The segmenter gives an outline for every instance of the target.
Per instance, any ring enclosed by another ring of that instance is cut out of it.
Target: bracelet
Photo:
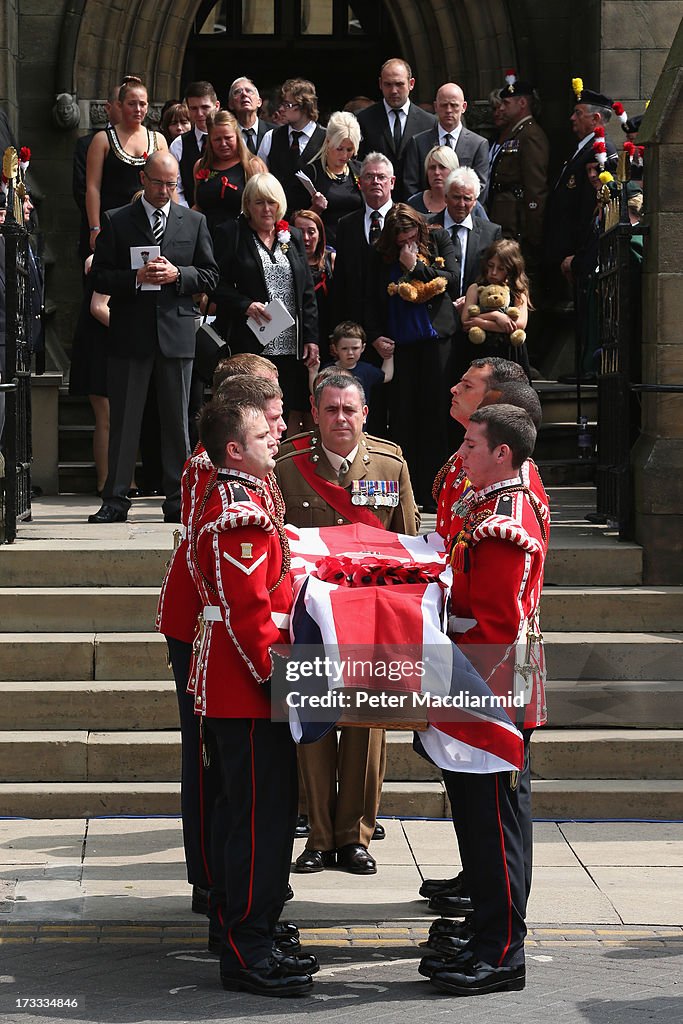
[[[89,228],[90,232],[90,233],[101,230],[100,226],[94,226]]]

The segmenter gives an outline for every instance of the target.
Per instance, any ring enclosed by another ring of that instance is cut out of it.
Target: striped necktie
[[[157,209],[154,213],[153,233],[156,244],[160,246],[163,238],[165,226],[164,221],[164,215],[161,210]]]

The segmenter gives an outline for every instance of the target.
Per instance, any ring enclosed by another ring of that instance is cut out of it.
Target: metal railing
[[[31,519],[31,461],[32,457],[31,406],[31,353],[29,319],[29,274],[28,233],[14,215],[14,189],[10,186],[7,198],[7,220],[0,230],[4,243],[6,329],[5,373],[0,387],[5,399],[5,421],[3,437],[4,457],[4,477],[0,477],[0,540],[12,544],[17,534],[17,522]]]

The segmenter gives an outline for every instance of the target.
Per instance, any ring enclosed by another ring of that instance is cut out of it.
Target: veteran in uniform
[[[316,388],[313,414],[317,429],[290,439],[283,444],[274,470],[285,501],[287,521],[298,527],[326,527],[357,522],[415,536],[419,523],[408,468],[398,445],[362,433],[367,408],[361,383],[351,376],[330,374]],[[375,828],[386,758],[384,730],[342,726],[339,739],[334,730],[319,742],[299,747],[299,762],[306,795],[311,829],[306,848],[295,863],[295,870],[304,873],[316,872],[335,865],[356,874],[375,874],[376,862],[367,850]]]
[[[534,88],[529,82],[514,81],[506,84],[501,90],[502,112],[507,131],[507,137],[498,150],[492,164],[488,208],[490,219],[501,226],[503,236],[518,241],[525,259],[527,272],[533,275],[539,263],[543,239],[543,222],[548,189],[547,175],[548,171],[549,145],[546,134],[534,118],[532,108]]]

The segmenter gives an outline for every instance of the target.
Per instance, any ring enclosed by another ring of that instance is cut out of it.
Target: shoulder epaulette
[[[269,515],[255,502],[244,501],[233,503],[223,510],[217,518],[203,527],[200,533],[219,533],[242,527],[254,527],[262,529],[268,534],[276,531]]]
[[[387,445],[386,446],[397,451],[400,451],[400,447],[397,443],[381,437],[365,433],[363,436],[366,442],[370,442],[373,444]]]
[[[510,542],[524,550],[531,553],[544,551],[541,541],[531,536],[525,528],[517,521],[511,517],[492,514],[476,526],[472,534],[472,543],[475,544],[484,539],[497,539]]]

